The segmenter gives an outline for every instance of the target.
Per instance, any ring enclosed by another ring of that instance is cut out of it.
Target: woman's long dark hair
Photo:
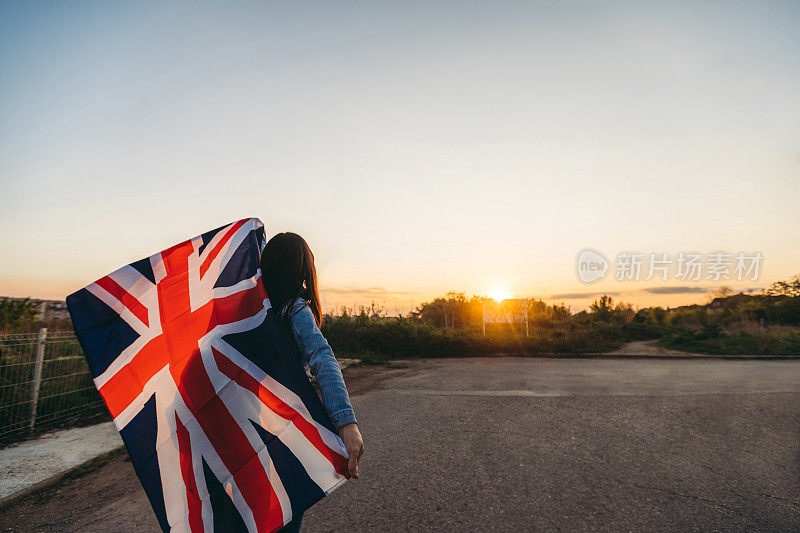
[[[298,296],[306,301],[315,317],[317,324],[321,326],[321,309],[313,254],[304,239],[295,233],[286,232],[274,235],[267,243],[260,259],[261,274],[263,283],[273,309],[278,315],[279,319],[285,319],[287,310],[287,306],[291,305]]]

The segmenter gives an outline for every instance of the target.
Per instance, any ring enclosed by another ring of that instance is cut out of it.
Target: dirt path
[[[605,355],[614,356],[653,356],[666,357],[670,356],[679,357],[690,357],[695,356],[700,357],[704,357],[703,355],[664,348],[655,345],[655,341],[635,341],[627,343],[617,350],[608,353]]]

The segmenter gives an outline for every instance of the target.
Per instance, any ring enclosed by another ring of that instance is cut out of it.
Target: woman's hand
[[[344,426],[339,429],[339,434],[349,455],[348,468],[350,476],[354,478],[358,478],[358,462],[364,451],[363,439],[356,423],[351,423]]]

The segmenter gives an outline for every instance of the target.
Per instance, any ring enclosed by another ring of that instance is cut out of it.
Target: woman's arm
[[[308,365],[320,388],[324,407],[334,424],[348,451],[350,476],[358,478],[357,464],[363,449],[363,440],[359,430],[340,367],[327,341],[319,329],[312,311],[302,300],[298,300],[290,314],[290,324],[302,356],[302,364]]]
[[[341,371],[340,367],[327,341],[317,326],[315,318],[310,308],[304,302],[300,305],[295,305],[290,316],[290,324],[302,356],[302,363],[309,366],[311,373],[316,379],[319,384],[324,405],[337,430],[348,424],[357,422],[355,416]]]

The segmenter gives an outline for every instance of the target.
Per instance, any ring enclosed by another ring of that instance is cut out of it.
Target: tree
[[[732,288],[728,286],[721,286],[715,290],[712,294],[712,298],[726,298],[734,294],[734,292]]]
[[[769,288],[764,290],[764,294],[771,296],[777,296],[800,297],[800,273],[787,280],[774,282]]]
[[[603,294],[600,298],[596,299],[590,306],[590,313],[600,320],[605,321],[609,321],[612,317],[614,309],[614,304],[613,299],[610,295]]]
[[[17,331],[26,329],[31,330],[36,324],[39,311],[28,298],[20,299],[5,298],[0,300],[0,331]]]
[[[636,314],[631,304],[623,302],[619,302],[615,304],[611,296],[604,294],[593,302],[590,307],[590,315],[599,320],[607,322],[612,320],[630,322]]]
[[[464,293],[451,291],[443,297],[438,297],[429,302],[423,302],[411,314],[413,318],[418,318],[427,323],[444,329],[451,330],[458,328],[466,328],[473,324],[479,325],[482,317],[483,298],[473,295],[468,301]]]

